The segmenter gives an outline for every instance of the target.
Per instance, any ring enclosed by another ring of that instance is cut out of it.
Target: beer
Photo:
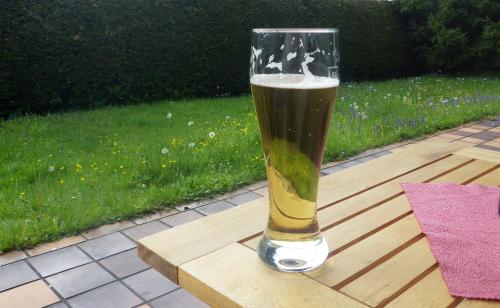
[[[256,110],[265,157],[269,189],[270,215],[265,236],[271,240],[288,241],[306,241],[315,239],[321,234],[316,217],[316,208],[318,180],[328,128],[339,83],[338,79],[296,74],[260,74],[254,76],[250,79],[253,98]]]

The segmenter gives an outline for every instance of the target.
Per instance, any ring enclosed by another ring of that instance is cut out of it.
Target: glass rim
[[[339,31],[338,28],[255,28],[251,30],[254,33],[336,33]]]

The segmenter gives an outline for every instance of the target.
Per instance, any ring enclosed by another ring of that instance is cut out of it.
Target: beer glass
[[[269,217],[267,227],[258,246],[258,256],[270,267],[281,271],[300,272],[315,269],[327,259],[328,251],[327,243],[321,234],[317,219],[317,193],[319,176],[329,124],[339,84],[338,69],[339,54],[337,41],[338,29],[253,29],[252,34],[250,68],[250,83],[264,151],[269,191]]]

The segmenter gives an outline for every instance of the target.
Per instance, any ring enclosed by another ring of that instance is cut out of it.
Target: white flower
[[[341,97],[342,102],[345,98],[343,97]]]
[[[193,147],[195,146],[195,143],[189,143],[188,146],[192,148]]]
[[[55,170],[55,166],[49,166],[48,168],[48,172],[54,172]]]
[[[230,119],[230,116],[226,116],[225,119]]]
[[[172,118],[172,114],[170,112],[168,113],[167,114],[166,118],[168,119]]]
[[[188,126],[191,126],[195,123],[193,121],[189,121],[188,124]]]
[[[215,133],[213,132],[211,132],[207,135],[209,135],[209,138],[213,139],[215,137]]]
[[[162,148],[161,150],[161,154],[166,155],[170,152],[169,151],[167,148]]]
[[[443,99],[442,102],[443,103],[445,104],[449,102],[449,100],[447,99]]]

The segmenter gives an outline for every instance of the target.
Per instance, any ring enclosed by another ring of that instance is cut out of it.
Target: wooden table
[[[453,183],[479,183],[492,186],[500,185],[500,153],[456,144],[422,142],[397,150],[392,154],[319,179],[318,219],[331,251],[326,264],[317,270],[305,273],[280,273],[267,268],[256,255],[256,245],[267,221],[267,198],[263,198],[142,239],[138,245],[139,256],[161,273],[213,307],[371,307],[382,306],[405,307],[500,307],[500,302],[467,300],[450,296],[441,275],[439,267],[430,251],[426,237],[422,233],[400,186],[400,182]]]

